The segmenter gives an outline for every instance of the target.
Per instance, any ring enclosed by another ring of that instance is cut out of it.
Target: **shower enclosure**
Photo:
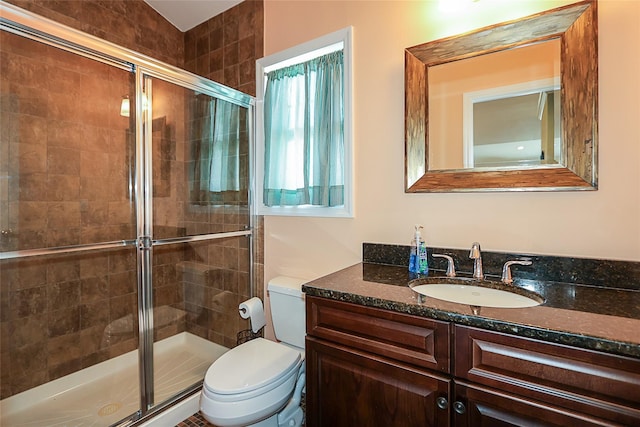
[[[237,313],[238,304],[252,295],[252,215],[250,199],[253,97],[2,3],[0,42],[0,305],[1,425],[130,425],[198,391],[208,365],[236,343],[236,334],[248,325]]]

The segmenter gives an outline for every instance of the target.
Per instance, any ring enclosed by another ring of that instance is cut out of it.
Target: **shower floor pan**
[[[3,400],[0,403],[0,425],[10,427],[27,426],[31,427],[78,426],[108,426],[139,410],[139,398],[138,351],[133,351],[106,361]],[[206,371],[212,362],[229,349],[188,333],[184,332],[155,343],[154,352],[155,402],[161,402],[189,386],[203,379]]]

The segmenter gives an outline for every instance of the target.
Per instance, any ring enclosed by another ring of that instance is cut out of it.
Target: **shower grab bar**
[[[121,241],[116,241],[94,244],[77,245],[35,249],[30,249],[0,253],[0,260],[39,256],[63,254],[76,252],[80,252],[114,248],[136,245],[137,240],[119,240]]]
[[[39,249],[30,249],[0,253],[0,260],[4,260],[37,256],[55,255],[68,253],[89,251],[122,247],[137,245],[137,240],[122,240],[95,244],[64,246]],[[179,237],[153,240],[153,245],[157,246],[180,243],[185,243],[208,240],[212,240],[233,237],[252,235],[252,230],[244,230],[244,231],[217,233],[203,235]]]
[[[206,234],[202,235],[191,236],[177,237],[153,240],[152,242],[153,246],[157,246],[180,243],[185,243],[208,240],[212,240],[233,237],[244,236],[248,236],[252,234],[252,230],[242,230],[244,231],[227,232]]]

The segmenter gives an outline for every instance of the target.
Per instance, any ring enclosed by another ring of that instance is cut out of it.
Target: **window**
[[[259,60],[257,64],[257,176],[256,194],[257,212],[264,215],[279,215],[352,217],[352,188],[351,85],[351,28],[347,28]]]

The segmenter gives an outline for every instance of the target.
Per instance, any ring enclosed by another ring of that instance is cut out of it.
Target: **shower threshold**
[[[139,410],[139,398],[138,351],[130,352],[10,397],[0,402],[0,425],[13,427],[24,426],[34,427],[75,426],[108,426]],[[178,334],[155,343],[154,351],[155,400],[158,404],[204,378],[204,374],[212,362],[229,349],[186,332]]]

